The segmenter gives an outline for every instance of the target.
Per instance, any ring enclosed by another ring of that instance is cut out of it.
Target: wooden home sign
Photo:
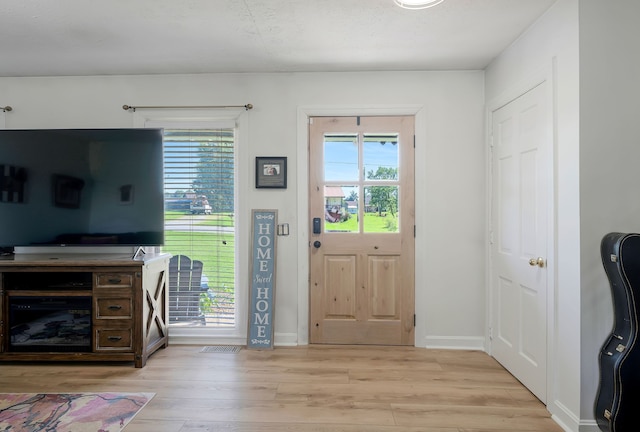
[[[276,248],[277,210],[252,210],[252,260],[250,278],[250,303],[247,347],[255,349],[273,349],[273,342],[274,328],[273,324],[275,300]]]

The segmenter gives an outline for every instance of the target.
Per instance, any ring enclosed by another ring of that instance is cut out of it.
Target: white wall
[[[414,106],[419,113],[416,135],[416,195],[417,246],[416,278],[417,346],[483,347],[485,322],[485,270],[484,253],[485,203],[484,176],[485,171],[483,129],[484,75],[481,71],[459,72],[212,74],[172,76],[153,75],[147,76],[0,78],[2,101],[15,109],[5,115],[7,128],[134,127],[134,115],[121,109],[122,105],[241,105],[252,103],[255,108],[248,113],[247,130],[242,130],[248,147],[240,149],[239,172],[243,177],[239,208],[246,214],[252,208],[276,208],[279,213],[279,223],[290,223],[291,236],[279,238],[275,319],[276,343],[287,344],[303,343],[307,325],[305,312],[298,314],[299,304],[305,305],[307,270],[307,256],[298,252],[307,250],[306,237],[309,222],[299,214],[305,215],[304,184],[297,184],[296,179],[305,179],[306,145],[298,141],[298,108],[303,106],[327,109],[379,110],[401,106]],[[288,156],[289,185],[286,190],[257,190],[253,188],[254,156]],[[248,255],[248,244],[238,244],[242,256]]]
[[[638,105],[640,98],[640,51],[638,47],[640,31],[636,21],[640,15],[640,2],[633,0],[606,2],[594,0],[580,0],[580,154],[581,282],[582,331],[581,335],[582,373],[582,394],[581,413],[583,418],[591,417],[598,383],[598,372],[597,358],[599,350],[612,329],[613,311],[609,284],[602,266],[599,247],[602,237],[609,232],[640,232],[640,201],[639,197],[640,173],[638,166],[640,159],[640,112]]]
[[[554,330],[548,345],[550,356],[549,366],[551,374],[547,400],[548,408],[555,418],[571,430],[577,431],[581,418],[593,418],[582,412],[580,363],[580,241],[579,165],[578,94],[578,0],[560,0],[489,66],[486,71],[486,100],[490,104],[507,99],[526,89],[533,76],[546,75],[554,87],[554,154],[555,198],[554,202],[555,246],[553,267],[555,271],[554,314],[549,318]]]

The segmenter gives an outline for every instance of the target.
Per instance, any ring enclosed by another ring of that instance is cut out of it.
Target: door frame
[[[547,121],[550,126],[548,134],[549,146],[546,163],[548,164],[550,177],[547,187],[547,241],[546,272],[547,296],[546,313],[547,317],[546,350],[547,363],[546,368],[546,405],[551,404],[554,400],[553,396],[554,390],[553,386],[556,369],[554,360],[556,356],[556,322],[555,318],[556,304],[556,268],[557,244],[556,221],[557,195],[556,190],[557,172],[556,168],[557,134],[556,130],[557,118],[555,107],[556,94],[555,85],[555,65],[553,63],[532,73],[528,77],[510,87],[499,96],[487,103],[485,110],[486,192],[486,267],[486,308],[485,351],[492,356],[492,343],[491,326],[494,312],[492,306],[493,300],[491,284],[493,273],[493,265],[491,257],[492,204],[493,200],[492,191],[493,184],[491,144],[493,113],[499,109],[543,83],[547,83],[545,99],[547,106]]]
[[[291,341],[286,341],[293,345],[307,345],[309,341],[309,259],[310,223],[308,209],[309,202],[308,195],[308,183],[309,169],[308,162],[309,150],[308,127],[310,117],[319,116],[392,116],[409,115],[415,117],[415,160],[424,160],[426,152],[426,117],[424,105],[386,105],[378,106],[366,105],[360,106],[322,105],[320,106],[299,106],[297,112],[297,207],[296,212],[299,225],[297,229],[298,237],[297,248],[299,257],[307,257],[299,260],[297,271],[298,312],[297,317],[297,335],[290,335]],[[424,312],[425,297],[416,289],[414,296],[416,318],[415,341],[423,340],[426,336],[424,325],[420,325]],[[417,224],[424,212],[425,202],[415,199],[415,219]],[[415,250],[416,256],[423,256],[426,252],[421,249],[424,242],[419,241],[419,229],[415,243]],[[416,170],[415,184],[425,184],[423,170]],[[414,280],[420,280],[424,278],[421,267],[416,265]]]

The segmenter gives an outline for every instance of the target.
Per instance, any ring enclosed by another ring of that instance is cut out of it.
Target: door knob
[[[531,258],[529,261],[529,265],[532,266],[537,266],[541,268],[543,268],[545,265],[545,260],[541,257],[536,258]]]
[[[320,248],[321,246],[321,242],[317,240],[315,242],[314,240],[313,246],[316,248]]]

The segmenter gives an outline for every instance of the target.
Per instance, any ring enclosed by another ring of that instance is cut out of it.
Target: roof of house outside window
[[[344,198],[345,196],[344,192],[340,186],[325,186],[325,198]]]

